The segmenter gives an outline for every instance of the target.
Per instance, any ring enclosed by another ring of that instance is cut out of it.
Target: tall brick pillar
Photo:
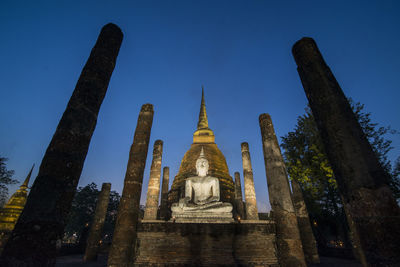
[[[244,208],[243,201],[241,184],[240,179],[240,174],[239,172],[235,172],[234,174],[235,182],[235,200],[236,210],[241,219],[244,219]]]
[[[143,176],[148,150],[150,135],[153,119],[153,105],[149,104],[144,104],[140,111],[133,141],[130,151],[129,157],[122,195],[119,206],[112,243],[108,259],[108,267],[129,267],[133,260],[134,250],[136,239],[136,230],[139,212],[139,206],[142,188]]]
[[[156,140],[154,144],[152,164],[151,163],[150,176],[148,186],[146,206],[144,216],[144,220],[157,220],[157,213],[159,200],[160,188],[161,165],[162,159],[163,142],[160,140]]]
[[[169,180],[169,167],[165,167],[164,166],[163,171],[162,189],[161,196],[160,219],[164,220],[168,219],[169,215],[168,214],[168,200]]]
[[[314,40],[310,38],[303,38],[293,45],[292,52],[298,67],[297,69],[324,144],[324,146],[335,175],[348,219],[357,258],[365,265],[369,264],[382,266],[398,264],[400,260],[400,210],[388,185],[390,178],[381,165],[356,118],[343,92],[331,71],[325,62]]]
[[[105,96],[116,61],[122,41],[123,35],[119,27],[110,23],[103,27],[77,82],[76,86],[42,160],[38,175],[33,184],[24,209],[2,254],[1,266],[51,266],[55,264],[57,241],[62,239],[67,218],[88,150],[91,138],[95,128],[100,107]]]
[[[272,123],[271,118],[268,114],[261,114],[259,118],[262,140],[264,157],[266,172],[269,196],[271,207],[276,224],[278,254],[281,266],[306,266],[298,224],[293,204],[287,175],[284,163],[279,146]]]
[[[254,182],[250,156],[248,143],[244,141],[241,145],[242,161],[244,177],[244,181],[245,197],[246,207],[245,211],[247,220],[259,220],[258,213],[256,198]]]
[[[103,231],[103,228],[107,212],[111,187],[111,183],[103,183],[102,186],[101,192],[99,193],[94,216],[89,232],[84,258],[84,262],[91,261],[96,261],[97,259],[98,249],[100,244],[99,243],[101,239]]]
[[[292,198],[298,222],[305,258],[308,263],[313,264],[319,263],[320,261],[318,253],[316,241],[311,227],[309,216],[304,200],[302,192],[300,187],[297,181],[292,180],[291,185],[292,183]]]

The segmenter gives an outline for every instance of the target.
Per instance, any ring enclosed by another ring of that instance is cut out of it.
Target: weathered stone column
[[[103,231],[103,228],[107,212],[111,187],[111,183],[103,183],[101,191],[98,196],[94,217],[89,231],[89,235],[87,240],[87,244],[84,257],[84,261],[97,261],[97,256],[99,245]]]
[[[121,31],[115,24],[108,24],[103,27],[95,45],[82,71],[73,93],[43,158],[40,166],[38,175],[33,184],[24,209],[2,255],[1,266],[50,266],[55,264],[56,250],[56,242],[63,238],[64,228],[84,163],[92,135],[96,125],[98,113],[106,92],[116,62],[123,36]]]
[[[248,143],[244,141],[241,145],[242,160],[244,181],[245,196],[246,208],[246,212],[245,210],[247,220],[259,220],[258,213],[256,198],[254,182],[253,177],[253,173],[251,163]]]
[[[266,172],[269,196],[271,207],[276,224],[277,240],[278,254],[281,266],[306,266],[297,219],[291,197],[290,188],[284,163],[275,133],[270,116],[267,114],[261,114],[259,118],[262,140],[264,157]]]
[[[298,67],[298,72],[323,141],[327,155],[332,166],[347,215],[350,216],[350,227],[354,240],[360,239],[360,244],[353,244],[359,248],[358,257],[364,265],[368,264],[375,265],[388,265],[400,263],[400,209],[395,200],[391,191],[388,186],[389,177],[380,164],[354,114],[344,94],[334,76],[322,57],[314,40],[310,38],[303,38],[294,45],[292,51]]]
[[[301,239],[305,258],[308,263],[315,264],[320,262],[316,242],[311,226],[308,212],[304,200],[303,196],[302,191],[297,181],[292,180],[291,185],[292,183],[292,198],[295,211],[297,217],[300,234]]]
[[[156,140],[154,144],[152,164],[151,165],[150,176],[148,186],[146,205],[144,216],[143,220],[157,220],[157,213],[159,200],[160,188],[161,165],[162,159],[163,142],[160,140]]]
[[[139,206],[142,188],[143,176],[148,150],[150,135],[153,119],[153,105],[146,104],[142,106],[138,119],[132,146],[131,146],[122,195],[118,209],[117,218],[111,247],[108,259],[108,267],[129,267],[133,260],[135,242],[136,240],[136,230],[139,212]]]
[[[164,167],[163,170],[163,177],[162,186],[161,199],[160,218],[161,219],[165,220],[168,219],[168,200],[169,180],[169,167]]]
[[[235,203],[237,212],[241,219],[244,219],[244,208],[242,195],[242,191],[240,179],[240,174],[239,172],[235,172],[234,174],[235,182]]]

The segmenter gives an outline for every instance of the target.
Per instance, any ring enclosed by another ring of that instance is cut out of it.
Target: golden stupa
[[[0,211],[0,251],[2,250],[8,238],[15,226],[19,217],[23,210],[27,200],[28,190],[28,185],[34,166],[34,164],[24,182],[17,191],[13,194],[9,200]]]
[[[204,90],[202,87],[202,95],[199,118],[197,129],[193,135],[193,143],[190,148],[185,154],[182,160],[178,174],[175,177],[170,191],[168,197],[168,201],[170,205],[173,203],[178,202],[180,198],[184,197],[185,178],[197,176],[195,164],[200,154],[202,146],[203,147],[205,156],[209,163],[208,175],[219,179],[220,183],[220,201],[233,203],[234,199],[234,184],[229,172],[225,157],[218,148],[215,142],[215,137],[213,131],[208,126],[208,122],[204,97]]]

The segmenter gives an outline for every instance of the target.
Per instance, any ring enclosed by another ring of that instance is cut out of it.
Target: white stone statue
[[[221,214],[222,217],[228,217],[232,210],[232,205],[229,203],[220,202],[220,190],[218,178],[214,177],[208,176],[208,172],[209,166],[208,161],[205,156],[203,148],[202,147],[200,155],[196,162],[196,166],[197,176],[187,178],[185,184],[185,197],[179,200],[179,203],[173,203],[171,209],[173,213],[172,216],[180,215],[187,213],[194,215],[193,213],[214,213],[214,215]]]

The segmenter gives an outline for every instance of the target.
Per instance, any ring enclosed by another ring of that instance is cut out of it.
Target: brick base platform
[[[135,253],[135,261],[134,266],[279,266],[277,257],[275,235],[275,223],[268,221],[243,221],[240,223],[208,223],[204,224],[194,223],[177,223],[161,221],[153,221],[139,223],[138,228],[138,235]]]

